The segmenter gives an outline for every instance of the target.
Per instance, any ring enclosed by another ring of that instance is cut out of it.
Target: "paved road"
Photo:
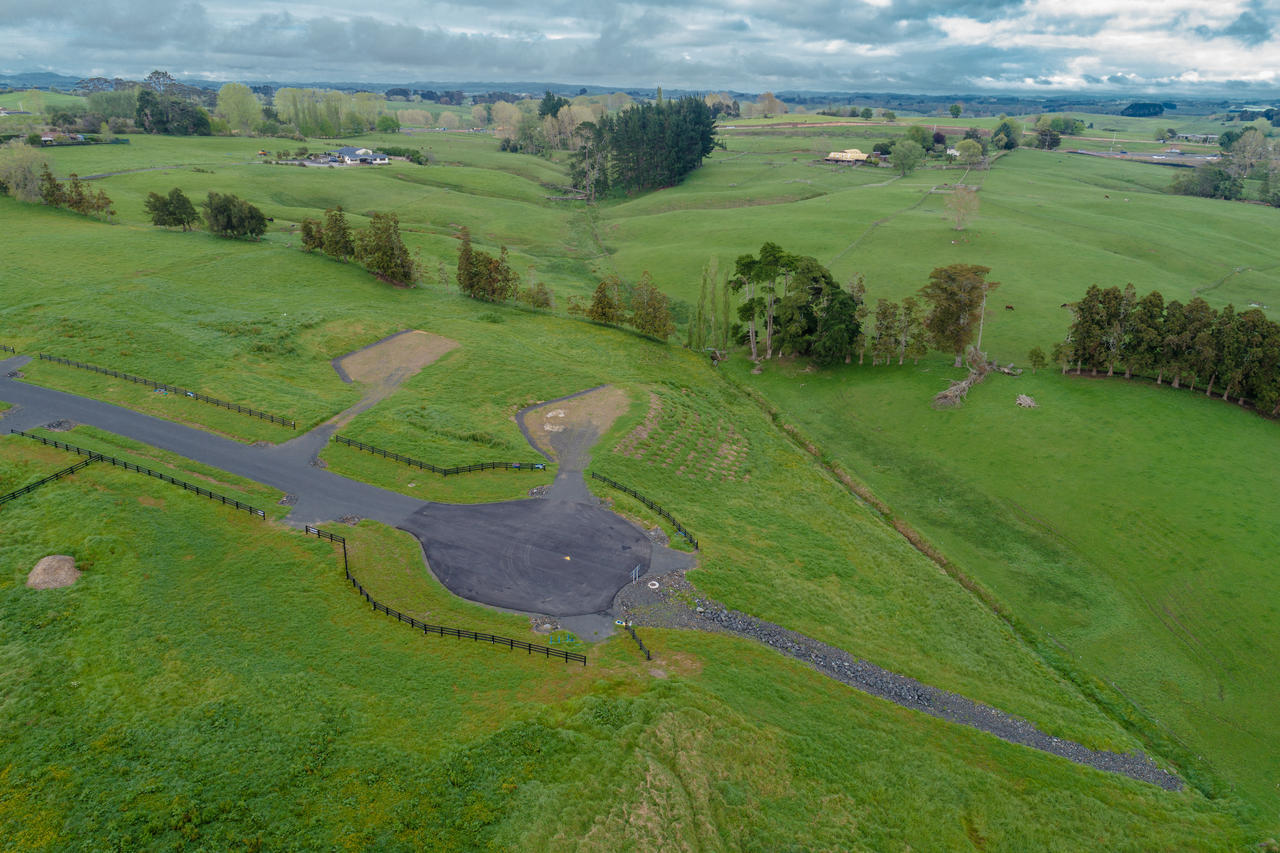
[[[107,403],[17,381],[7,375],[30,361],[24,355],[0,361],[0,399],[16,406],[0,418],[0,431],[32,429],[61,419],[90,425],[281,490],[297,498],[286,521],[295,525],[324,523],[347,516],[370,518],[408,531],[420,540],[432,571],[448,589],[465,598],[509,609],[560,616],[603,613],[636,566],[663,571],[689,563],[689,556],[651,545],[639,528],[597,505],[581,478],[589,436],[575,436],[569,465],[562,465],[548,498],[479,505],[452,505],[431,503],[334,474],[315,466],[315,460],[337,427],[328,423],[285,443],[270,447],[254,447]]]

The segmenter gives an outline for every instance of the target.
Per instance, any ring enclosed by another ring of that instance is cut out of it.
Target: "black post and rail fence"
[[[88,457],[85,464],[92,461],[100,461],[167,482],[199,495],[239,510],[245,511],[256,517],[265,519],[265,512],[252,506],[158,471],[88,449],[46,438],[19,430],[10,430],[11,433],[29,438],[46,445]]]
[[[95,455],[67,467],[26,486],[6,494],[0,497],[0,504],[3,504],[34,491],[42,486],[74,473],[86,467],[95,461],[99,461],[99,457]]]
[[[637,634],[633,626],[628,622],[624,627],[636,643],[641,651],[644,655],[646,660],[651,660],[652,658],[650,652]]]
[[[135,383],[194,399],[296,430],[296,421],[238,404],[211,397],[182,387],[156,381],[110,369],[45,354],[37,353],[38,359],[118,378]]]
[[[698,540],[686,529],[665,509],[648,498],[632,489],[606,476],[600,475],[592,471],[591,477],[633,497],[671,523],[677,533],[689,541],[695,550],[699,549]]]
[[[518,470],[545,470],[545,463],[495,462],[487,462],[449,467],[442,467],[368,444],[337,434],[334,439],[337,443],[345,445],[413,467],[446,476],[489,470],[501,469]]]
[[[585,655],[481,632],[429,624],[387,606],[376,600],[351,572],[345,538],[309,525],[304,532],[341,545],[342,549],[345,575],[359,594],[369,603],[374,611],[385,614],[426,634],[484,642],[511,650],[524,650],[529,654],[543,654],[545,658],[555,657],[566,662],[578,662],[585,666],[587,662]]]

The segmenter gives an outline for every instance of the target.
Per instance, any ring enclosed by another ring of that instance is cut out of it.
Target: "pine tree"
[[[39,180],[39,193],[44,204],[60,208],[66,201],[66,193],[62,184],[54,177],[46,162],[42,169]]]
[[[300,229],[303,251],[311,252],[318,249],[323,251],[323,227],[319,221],[311,219],[305,219],[301,224]]]
[[[875,315],[874,338],[872,345],[873,366],[880,363],[889,364],[893,355],[899,348],[901,321],[901,310],[897,304],[889,300],[878,299]]]
[[[323,249],[326,254],[339,260],[345,261],[356,253],[356,249],[350,227],[345,218],[344,209],[340,206],[326,210],[325,221],[322,231]]]
[[[594,293],[592,301],[587,310],[587,317],[596,322],[614,325],[619,324],[623,318],[623,310],[620,299],[620,282],[616,275],[610,275],[599,283]]]
[[[638,331],[665,341],[676,330],[671,315],[669,298],[654,286],[649,271],[644,271],[632,294],[630,324]]]
[[[358,233],[356,241],[356,257],[367,269],[382,280],[401,285],[410,285],[418,279],[416,267],[400,235],[397,216],[393,213],[376,213],[372,215],[369,228]],[[328,221],[324,229],[327,237],[329,228]]]

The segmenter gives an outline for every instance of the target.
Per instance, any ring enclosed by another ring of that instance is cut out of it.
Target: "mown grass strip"
[[[212,397],[195,391],[122,372],[77,361],[39,353],[38,359],[114,377],[138,384],[146,385],[160,391],[178,394],[243,414],[284,426],[296,430],[296,421],[249,407]]]
[[[266,515],[264,511],[234,499],[152,469],[109,456],[90,450],[18,430],[11,430],[10,433],[33,439],[43,444],[90,457],[90,461],[103,461],[115,466],[156,478],[164,481],[236,509],[245,511],[254,516],[265,519]]]

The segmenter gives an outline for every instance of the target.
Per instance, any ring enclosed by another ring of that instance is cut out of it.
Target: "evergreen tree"
[[[1164,339],[1164,318],[1165,312],[1163,296],[1159,291],[1153,291],[1138,300],[1125,346],[1126,379],[1135,371],[1145,374],[1160,368],[1157,384],[1161,383],[1163,372],[1162,368]]]
[[[675,328],[671,315],[669,298],[654,286],[649,271],[644,271],[632,294],[630,325],[642,333],[665,340],[674,332]]]
[[[849,364],[862,336],[860,314],[862,305],[861,298],[850,290],[835,286],[825,294],[824,302],[818,314],[818,327],[813,341],[812,356],[821,366],[842,363]]]
[[[620,294],[620,282],[616,275],[610,275],[599,283],[594,293],[592,301],[587,311],[588,318],[596,322],[614,325],[620,324],[624,317]]]
[[[47,164],[43,164],[39,180],[39,191],[40,197],[44,204],[60,208],[66,201],[66,191],[62,184],[54,177]]]
[[[317,250],[323,250],[323,226],[318,220],[306,219],[301,223],[300,229],[303,251],[311,252]]]
[[[947,267],[935,268],[930,275],[930,282],[918,291],[930,305],[930,310],[924,321],[935,347],[954,354],[954,367],[960,367],[966,348],[976,341],[980,344],[980,332],[987,294],[1000,284],[985,281],[990,268],[965,264],[955,264]]]
[[[401,237],[398,226],[398,217],[393,213],[375,213],[371,217],[370,227],[357,234],[354,257],[379,279],[395,284],[410,285],[418,279],[416,267]],[[327,221],[324,230],[327,238],[330,226]]]
[[[328,255],[341,261],[345,261],[356,253],[356,249],[351,230],[345,218],[343,209],[340,205],[335,208],[327,209],[325,215],[325,222],[321,233],[323,250]]]
[[[266,218],[257,207],[231,194],[221,194],[211,191],[201,205],[208,230],[214,235],[229,238],[248,237],[259,238],[266,230]]]
[[[199,215],[191,201],[180,188],[174,187],[170,191],[167,197],[168,209],[168,216],[171,225],[179,226],[184,232],[190,230],[199,219]]]

